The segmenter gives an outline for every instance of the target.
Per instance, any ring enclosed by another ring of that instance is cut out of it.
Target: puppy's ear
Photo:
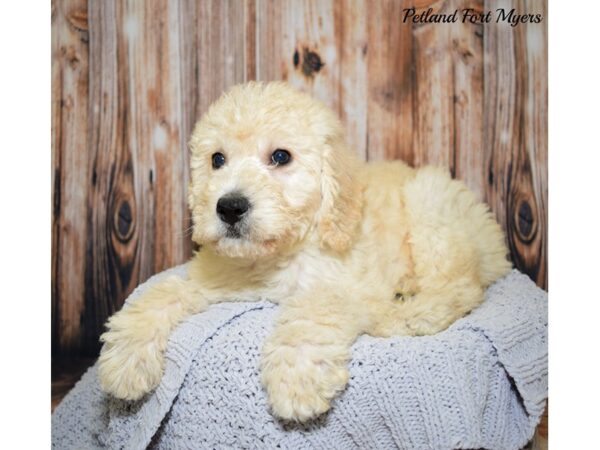
[[[322,203],[318,219],[318,228],[321,248],[327,248],[340,253],[349,249],[354,241],[362,215],[362,183],[359,177],[359,160],[346,147],[343,137],[339,133],[328,139],[325,149],[321,178]]]

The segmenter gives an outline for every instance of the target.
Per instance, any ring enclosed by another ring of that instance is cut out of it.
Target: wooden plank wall
[[[186,197],[188,178],[188,139],[194,123],[223,90],[234,84],[250,80],[285,80],[322,99],[342,116],[352,148],[365,160],[403,159],[414,165],[430,163],[446,166],[488,202],[507,233],[513,262],[541,286],[547,287],[547,5],[543,0],[449,0],[445,1],[365,0],[149,0],[54,0],[52,7],[52,200],[52,331],[53,355],[95,355],[99,349],[98,338],[107,317],[119,308],[133,288],[152,274],[186,260],[192,253]],[[401,19],[402,9],[415,5],[421,11],[449,12],[466,6],[480,12],[503,7],[544,15],[542,24],[403,24]]]

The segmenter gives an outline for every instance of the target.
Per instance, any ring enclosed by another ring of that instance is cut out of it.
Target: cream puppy
[[[363,333],[377,336],[433,334],[442,330],[482,302],[485,287],[510,270],[503,234],[486,206],[478,201],[462,182],[453,180],[445,170],[432,167],[414,169],[399,161],[370,164],[361,163],[346,146],[340,121],[324,104],[282,83],[252,83],[234,87],[213,104],[196,126],[191,139],[191,186],[188,198],[194,221],[193,238],[202,248],[190,261],[188,278],[169,277],[109,319],[98,364],[101,387],[118,398],[136,400],[156,387],[162,377],[164,353],[170,333],[183,320],[216,302],[267,299],[280,305],[280,316],[262,351],[261,376],[273,414],[284,419],[306,421],[330,409],[330,400],[343,390],[348,380],[347,364],[352,343]]]

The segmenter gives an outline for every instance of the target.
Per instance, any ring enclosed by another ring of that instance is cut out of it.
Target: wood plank
[[[414,61],[416,73],[416,97],[414,107],[415,118],[414,161],[416,166],[430,164],[449,168],[454,175],[454,120],[452,47],[451,30],[456,24],[428,24],[414,27]],[[436,13],[449,13],[452,8],[449,2],[445,2],[434,9]]]
[[[52,353],[70,354],[80,351],[82,333],[80,320],[84,306],[84,286],[85,280],[82,262],[86,255],[86,235],[87,187],[89,182],[87,146],[88,37],[87,2],[83,0],[58,0],[52,3],[52,197],[53,201],[52,236]]]
[[[182,0],[178,2],[179,8],[179,24],[177,37],[179,44],[180,90],[180,127],[184,151],[185,169],[182,175],[182,183],[186,193],[185,205],[180,206],[185,214],[181,230],[181,237],[185,243],[185,259],[191,257],[193,249],[198,249],[191,240],[192,229],[193,225],[191,213],[188,208],[187,191],[189,184],[189,148],[188,143],[195,124],[199,117],[199,89],[198,82],[199,62],[198,39],[197,2],[193,0]]]
[[[181,126],[182,132],[188,142],[195,124],[199,116],[200,109],[199,104],[199,88],[198,84],[199,60],[198,37],[199,31],[198,14],[197,10],[198,2],[194,0],[181,0],[179,3],[179,33],[178,37],[181,57],[180,63],[181,71],[180,77],[182,94],[180,97],[181,102],[180,106],[181,112]],[[191,214],[190,219],[187,225],[191,227]],[[188,181],[186,178],[186,186]]]
[[[485,190],[482,152],[483,78],[483,35],[482,24],[459,23],[414,25],[414,56],[416,73],[415,130],[415,165],[431,164],[448,167],[452,175],[464,181],[483,200]],[[481,1],[450,0],[442,4],[424,5],[425,9],[432,6],[434,13],[449,14],[456,10],[472,8],[476,11],[482,11],[483,5]]]
[[[191,0],[181,0],[179,9],[180,19],[179,35],[181,62],[181,89],[184,94],[181,97],[182,131],[188,141],[195,123],[214,101],[226,90],[236,84],[256,79],[256,9],[255,0],[213,0],[202,2]]]
[[[519,226],[520,235],[529,243],[523,250],[525,266],[536,267],[531,273],[538,273],[534,279],[544,290],[548,288],[548,171],[548,47],[547,24],[547,2],[543,0],[527,0],[518,4],[522,11],[531,11],[541,14],[545,19],[540,25],[528,24],[523,28],[527,65],[527,100],[525,104],[525,114],[524,133],[527,139],[526,146],[528,156],[531,162],[531,180],[533,187],[533,196],[536,209],[537,233],[527,236],[528,218],[525,210],[520,205],[516,212],[518,216],[517,221],[525,226]]]
[[[453,107],[454,153],[453,168],[456,178],[463,180],[477,195],[480,200],[485,199],[485,179],[483,143],[483,113],[484,109],[483,76],[484,72],[483,39],[483,24],[476,24],[466,23],[451,28],[450,38],[452,47],[453,83]],[[471,8],[477,13],[483,12],[483,0],[470,0],[472,1],[454,2],[455,6],[460,9]]]
[[[484,89],[486,101],[484,113],[484,147],[487,178],[486,198],[507,233],[508,243],[515,267],[526,273],[542,287],[547,288],[547,221],[546,216],[547,194],[547,141],[546,137],[547,85],[547,60],[546,21],[539,24],[523,24],[513,27],[506,23],[493,23],[485,27],[484,44]],[[545,2],[526,3],[514,1],[504,1],[500,3],[486,2],[486,8],[506,8],[545,14]]]
[[[256,23],[257,17],[256,4],[256,0],[244,0],[244,25],[245,35],[244,39],[245,53],[245,62],[244,66],[245,70],[245,74],[244,81],[256,80],[256,71],[257,55],[256,51],[257,39],[257,27]]]
[[[134,266],[137,244],[136,225],[137,211],[134,199],[133,164],[131,153],[127,145],[127,122],[125,68],[118,65],[118,57],[124,53],[124,49],[118,47],[117,30],[117,9],[114,1],[89,2],[90,63],[89,102],[90,106],[89,129],[89,170],[92,177],[88,194],[88,213],[87,218],[88,234],[85,264],[85,308],[82,326],[85,332],[83,353],[91,356],[99,350],[98,338],[107,317],[117,310],[137,279]],[[115,225],[115,197],[122,206],[122,218],[117,217],[116,225],[120,227],[120,235],[124,243],[114,250],[114,243],[120,240],[112,235],[116,233]]]
[[[334,2],[333,11],[335,46],[338,57],[338,72],[334,81],[338,86],[337,96],[335,100],[338,114],[345,127],[347,139],[351,149],[357,153],[364,160],[368,159],[367,147],[368,125],[367,119],[368,73],[367,57],[368,53],[368,31],[367,27],[368,7],[368,2],[361,0],[343,0]]]
[[[254,78],[255,72],[255,57],[252,52],[254,44],[246,40],[255,36],[255,12],[254,1],[247,0],[243,2],[232,0],[223,1],[215,0],[200,2],[197,6],[198,15],[197,20],[198,33],[196,42],[198,55],[198,107],[196,114],[198,119],[221,94],[232,86]]]
[[[361,0],[325,1],[310,0],[302,1],[287,1],[257,0],[257,80],[285,80],[300,89],[320,99],[340,115],[345,126],[349,145],[361,158],[366,159],[366,91],[367,87],[365,59],[367,50],[366,43],[367,31],[366,27],[367,3]]]
[[[124,74],[127,87],[128,147],[131,151],[134,164],[135,201],[137,206],[139,275],[138,280],[143,281],[153,274],[184,261],[190,255],[191,245],[185,235],[185,230],[188,226],[186,191],[188,168],[187,136],[182,132],[181,87],[181,60],[179,26],[180,13],[178,3],[155,1],[145,2],[129,1],[124,3],[119,19],[123,32],[118,37],[124,50],[122,66],[128,69]]]
[[[411,7],[410,1],[383,0],[369,4],[368,25],[368,52],[367,56],[368,76],[368,160],[402,159],[411,165],[415,165],[415,147],[413,142],[416,134],[414,130],[415,122],[413,111],[415,102],[416,76],[413,61],[413,40],[412,23],[402,23],[402,9]]]

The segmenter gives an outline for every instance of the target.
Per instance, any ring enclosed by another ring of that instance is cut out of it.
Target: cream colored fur
[[[109,319],[99,362],[99,373],[102,389],[122,399],[137,399],[156,387],[162,376],[164,351],[170,334],[180,321],[218,301],[269,299],[282,305],[279,320],[264,346],[260,373],[273,413],[284,419],[306,421],[330,409],[330,400],[343,390],[348,380],[347,364],[352,343],[362,332],[377,336],[433,334],[440,331],[481,303],[485,287],[509,271],[503,234],[489,211],[460,181],[452,180],[446,170],[430,167],[414,169],[399,161],[368,164],[359,162],[345,144],[341,123],[322,103],[281,83],[253,83],[234,87],[214,104],[196,126],[190,143],[192,175],[189,198],[194,224],[193,239],[202,246],[190,263],[189,279],[169,278]],[[215,211],[217,199],[233,190],[244,194],[253,204],[245,219],[242,238],[229,237]],[[293,162],[280,167],[270,163],[271,153],[279,147],[291,151]],[[213,170],[210,155],[220,151],[228,158],[225,166]]]

